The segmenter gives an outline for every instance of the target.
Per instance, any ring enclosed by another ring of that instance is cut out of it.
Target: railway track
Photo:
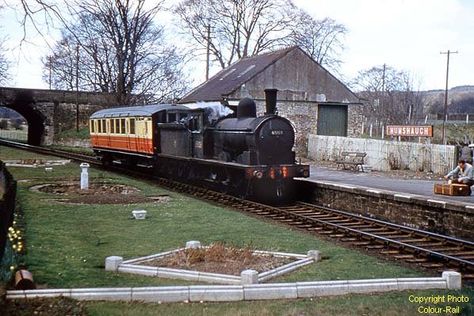
[[[474,243],[468,241],[416,229],[326,207],[300,202],[290,206],[276,207],[240,199],[236,197],[183,183],[161,178],[152,178],[159,184],[173,190],[184,193],[261,217],[273,220],[342,242],[352,247],[360,247],[394,259],[440,272],[449,269],[461,272],[464,280],[474,281]],[[0,140],[0,144],[45,154],[55,155],[97,165],[101,164],[91,156],[61,151]],[[119,171],[149,179],[151,174],[137,171],[132,172],[117,168],[113,168]]]

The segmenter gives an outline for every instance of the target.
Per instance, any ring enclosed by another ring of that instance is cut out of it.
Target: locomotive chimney
[[[275,114],[276,110],[277,92],[279,90],[275,89],[265,89],[266,110],[266,115],[271,114]]]

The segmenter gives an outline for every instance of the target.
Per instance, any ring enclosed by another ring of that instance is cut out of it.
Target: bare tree
[[[290,44],[299,46],[315,60],[320,64],[332,70],[337,70],[342,61],[339,57],[344,48],[343,41],[344,37],[347,33],[347,28],[343,25],[330,18],[316,19],[303,10],[299,9],[294,15],[294,24],[290,35],[286,41]]]
[[[86,0],[88,1],[78,1],[68,7],[76,22],[64,28],[62,39],[54,48],[52,54],[44,60],[45,72],[43,77],[48,78],[51,72],[51,81],[54,87],[70,89],[74,86],[73,82],[77,76],[81,88],[90,90],[115,93],[118,104],[124,104],[133,102],[132,95],[139,95],[148,99],[152,97],[161,100],[174,98],[182,94],[187,87],[182,70],[181,57],[175,48],[164,43],[163,28],[154,24],[153,20],[162,8],[161,3],[157,3],[152,7],[148,9],[144,7],[145,0],[128,1],[103,0],[99,1]]]
[[[9,67],[9,63],[5,55],[5,50],[4,46],[2,42],[0,42],[0,84],[4,84],[8,81],[9,77],[8,72]]]
[[[412,123],[423,115],[423,109],[422,96],[420,92],[413,89],[413,80],[407,72],[398,70],[389,66],[384,65],[382,66],[376,66],[369,69],[360,71],[351,84],[353,88],[359,91],[359,96],[366,100],[364,107],[364,113],[369,123],[376,124],[403,124]]]
[[[193,47],[205,51],[209,40],[210,53],[223,69],[238,59],[249,56],[255,55],[284,43],[283,39],[290,34],[292,22],[292,14],[295,8],[291,0],[184,0],[174,8],[174,13],[178,16],[182,28],[186,30],[186,34],[190,37]],[[210,27],[211,35],[208,39],[208,27]]]
[[[9,78],[8,71],[9,67],[9,63],[7,58],[5,55],[6,49],[4,46],[4,42],[1,38],[0,41],[0,84],[4,84]],[[0,10],[2,9],[2,5],[0,3]]]

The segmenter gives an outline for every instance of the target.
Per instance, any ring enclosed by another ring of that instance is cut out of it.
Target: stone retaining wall
[[[350,212],[357,213],[402,225],[468,240],[473,240],[472,230],[474,226],[474,205],[467,205],[459,203],[448,203],[434,199],[408,194],[401,194],[388,191],[362,188],[351,186],[319,181],[315,182],[300,181],[301,191],[305,193],[305,198],[312,203]]]

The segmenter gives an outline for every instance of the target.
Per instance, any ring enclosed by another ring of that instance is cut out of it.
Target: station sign
[[[433,126],[429,125],[424,126],[410,125],[389,125],[387,126],[386,127],[386,135],[389,136],[401,136],[422,137],[433,137]]]

